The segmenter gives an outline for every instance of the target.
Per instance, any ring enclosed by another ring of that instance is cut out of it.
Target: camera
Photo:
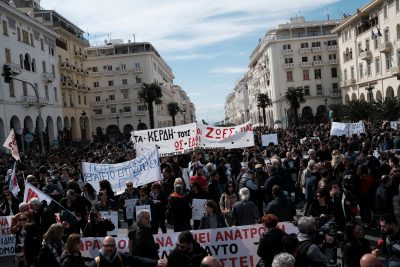
[[[316,241],[317,243],[321,243],[325,240],[325,236],[328,235],[332,237],[335,241],[334,245],[338,246],[344,242],[344,233],[340,231],[338,231],[337,227],[334,221],[334,219],[331,219],[330,221],[324,222],[319,221],[320,225],[321,225],[318,230],[317,228],[316,235]]]

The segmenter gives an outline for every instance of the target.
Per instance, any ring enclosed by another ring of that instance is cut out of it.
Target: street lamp
[[[86,121],[87,115],[85,111],[83,110],[81,113],[80,123],[82,134],[82,142],[83,144],[86,140]]]
[[[186,116],[185,118],[186,113],[186,109],[185,108],[181,108],[180,111],[183,116],[183,124],[186,124]]]
[[[328,99],[324,99],[325,107],[325,114],[328,122],[328,116],[327,103]]]
[[[367,85],[366,89],[368,92],[370,104],[371,112],[370,116],[371,120],[371,125],[373,122],[373,95],[372,91],[374,88],[374,86],[373,86],[368,83],[368,87]]]

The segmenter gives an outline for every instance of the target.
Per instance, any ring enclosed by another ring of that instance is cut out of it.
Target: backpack
[[[311,240],[305,240],[307,241],[300,242],[299,245],[299,255],[296,259],[296,267],[298,266],[301,267],[325,267],[326,265],[327,264],[321,263],[314,263],[310,260],[309,260],[307,255],[309,248],[315,243]]]

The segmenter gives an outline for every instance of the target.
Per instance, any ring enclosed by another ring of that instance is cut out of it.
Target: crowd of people
[[[14,160],[4,153],[0,161],[3,189],[0,206],[1,216],[12,216],[11,232],[16,235],[16,265],[21,266],[84,266],[91,261],[90,266],[164,266],[218,266],[214,258],[207,258],[207,253],[194,239],[189,230],[208,229],[264,223],[267,230],[261,236],[257,253],[261,259],[257,266],[326,266],[337,263],[337,247],[342,251],[342,262],[344,266],[380,266],[376,265],[365,265],[385,254],[390,266],[400,266],[400,235],[398,223],[400,219],[400,168],[399,163],[400,131],[390,129],[387,124],[371,125],[367,123],[366,134],[336,137],[329,137],[329,125],[307,125],[285,130],[274,130],[263,128],[254,129],[256,147],[229,150],[219,149],[194,151],[188,154],[161,158],[162,181],[135,188],[132,182],[127,179],[125,192],[116,196],[108,180],[99,181],[99,192],[82,179],[81,162],[108,164],[124,162],[135,158],[135,151],[131,143],[105,144],[91,144],[86,147],[69,147],[51,151],[45,157],[32,153],[21,153],[21,162],[16,163],[16,173],[20,190],[14,197],[8,186]],[[115,239],[106,234],[117,226],[101,216],[100,211],[121,211],[121,219],[127,224],[130,254],[117,253]],[[167,259],[159,259],[159,245],[154,241],[153,234],[166,233],[169,226],[180,233],[176,246]],[[99,257],[92,259],[81,258],[79,246],[81,237],[104,237]],[[50,204],[33,197],[28,203],[22,202],[26,181],[40,189],[54,200]],[[374,247],[365,239],[364,232],[365,228],[382,230],[383,245]],[[150,205],[150,211],[142,210],[131,219],[127,214],[125,200],[138,199],[136,206]],[[296,235],[287,235],[277,227],[278,222],[296,220],[300,232]],[[200,220],[192,220],[193,199],[205,199],[204,214]],[[260,145],[260,135],[273,132],[278,133],[279,144]],[[344,233],[343,243],[336,234],[340,232]],[[56,223],[55,213],[59,213],[60,221]]]

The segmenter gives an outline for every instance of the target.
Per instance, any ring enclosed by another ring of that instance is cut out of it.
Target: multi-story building
[[[344,103],[354,100],[375,101],[380,101],[388,97],[400,97],[400,87],[399,83],[400,73],[400,41],[400,1],[374,0],[363,7],[359,8],[355,14],[346,18],[332,32],[339,35],[339,44],[341,75],[341,87]]]
[[[168,113],[167,107],[168,103],[175,102],[180,103],[177,99],[179,94],[173,83],[174,76],[171,69],[152,45],[148,42],[134,43],[129,41],[125,43],[121,40],[111,40],[107,44],[84,49],[84,52],[88,59],[84,62],[84,68],[88,73],[88,77],[86,83],[91,93],[90,100],[90,104],[92,108],[92,127],[96,134],[100,133],[105,133],[110,137],[121,132],[128,134],[133,130],[143,129],[149,127],[149,118],[146,103],[143,103],[138,97],[138,93],[144,83],[149,83],[156,82],[162,87],[162,96],[161,103],[154,108],[154,120],[156,128],[169,126],[172,125],[171,117]],[[194,113],[194,107],[187,101],[189,113]],[[193,117],[190,116],[188,121],[193,121]]]
[[[10,65],[15,78],[6,84],[1,78],[0,85],[0,101],[1,105],[0,120],[0,143],[4,142],[4,138],[9,134],[10,128],[14,128],[20,150],[39,150],[41,133],[46,147],[59,144],[59,133],[63,128],[62,104],[59,82],[60,78],[57,67],[57,60],[55,55],[56,39],[60,37],[57,33],[33,19],[32,14],[24,14],[17,10],[14,5],[10,5],[0,1],[0,21],[1,25],[0,36],[0,63]]]
[[[184,124],[191,123],[196,121],[195,111],[195,107],[193,103],[191,101],[187,94],[180,86],[176,85],[174,85],[174,89],[176,93],[175,103],[176,102],[180,108],[180,110],[178,114],[178,118],[176,120],[177,124]]]
[[[257,105],[257,96],[261,93],[267,93],[273,103],[266,110],[266,125],[271,127],[276,126],[288,127],[288,116],[293,120],[294,113],[285,97],[289,87],[302,87],[306,102],[302,103],[298,112],[302,122],[321,121],[327,118],[327,105],[340,102],[341,95],[339,88],[339,69],[337,35],[331,33],[332,29],[338,25],[339,20],[311,21],[305,21],[304,16],[291,19],[290,23],[282,24],[266,33],[250,56],[248,79],[249,101],[249,114],[255,124],[263,124]]]
[[[248,76],[244,75],[235,85],[234,92],[229,95],[226,100],[225,109],[225,123],[228,124],[240,125],[249,120],[250,116],[249,105],[248,82]]]
[[[58,61],[57,66],[60,74],[60,78],[59,82],[61,90],[63,113],[63,136],[66,142],[82,140],[92,140],[90,115],[90,111],[88,91],[85,81],[88,72],[83,68],[83,63],[86,59],[84,48],[91,46],[88,40],[84,38],[84,31],[62,16],[53,10],[34,9],[34,18],[38,21],[56,31],[59,35],[56,41],[56,54]]]

